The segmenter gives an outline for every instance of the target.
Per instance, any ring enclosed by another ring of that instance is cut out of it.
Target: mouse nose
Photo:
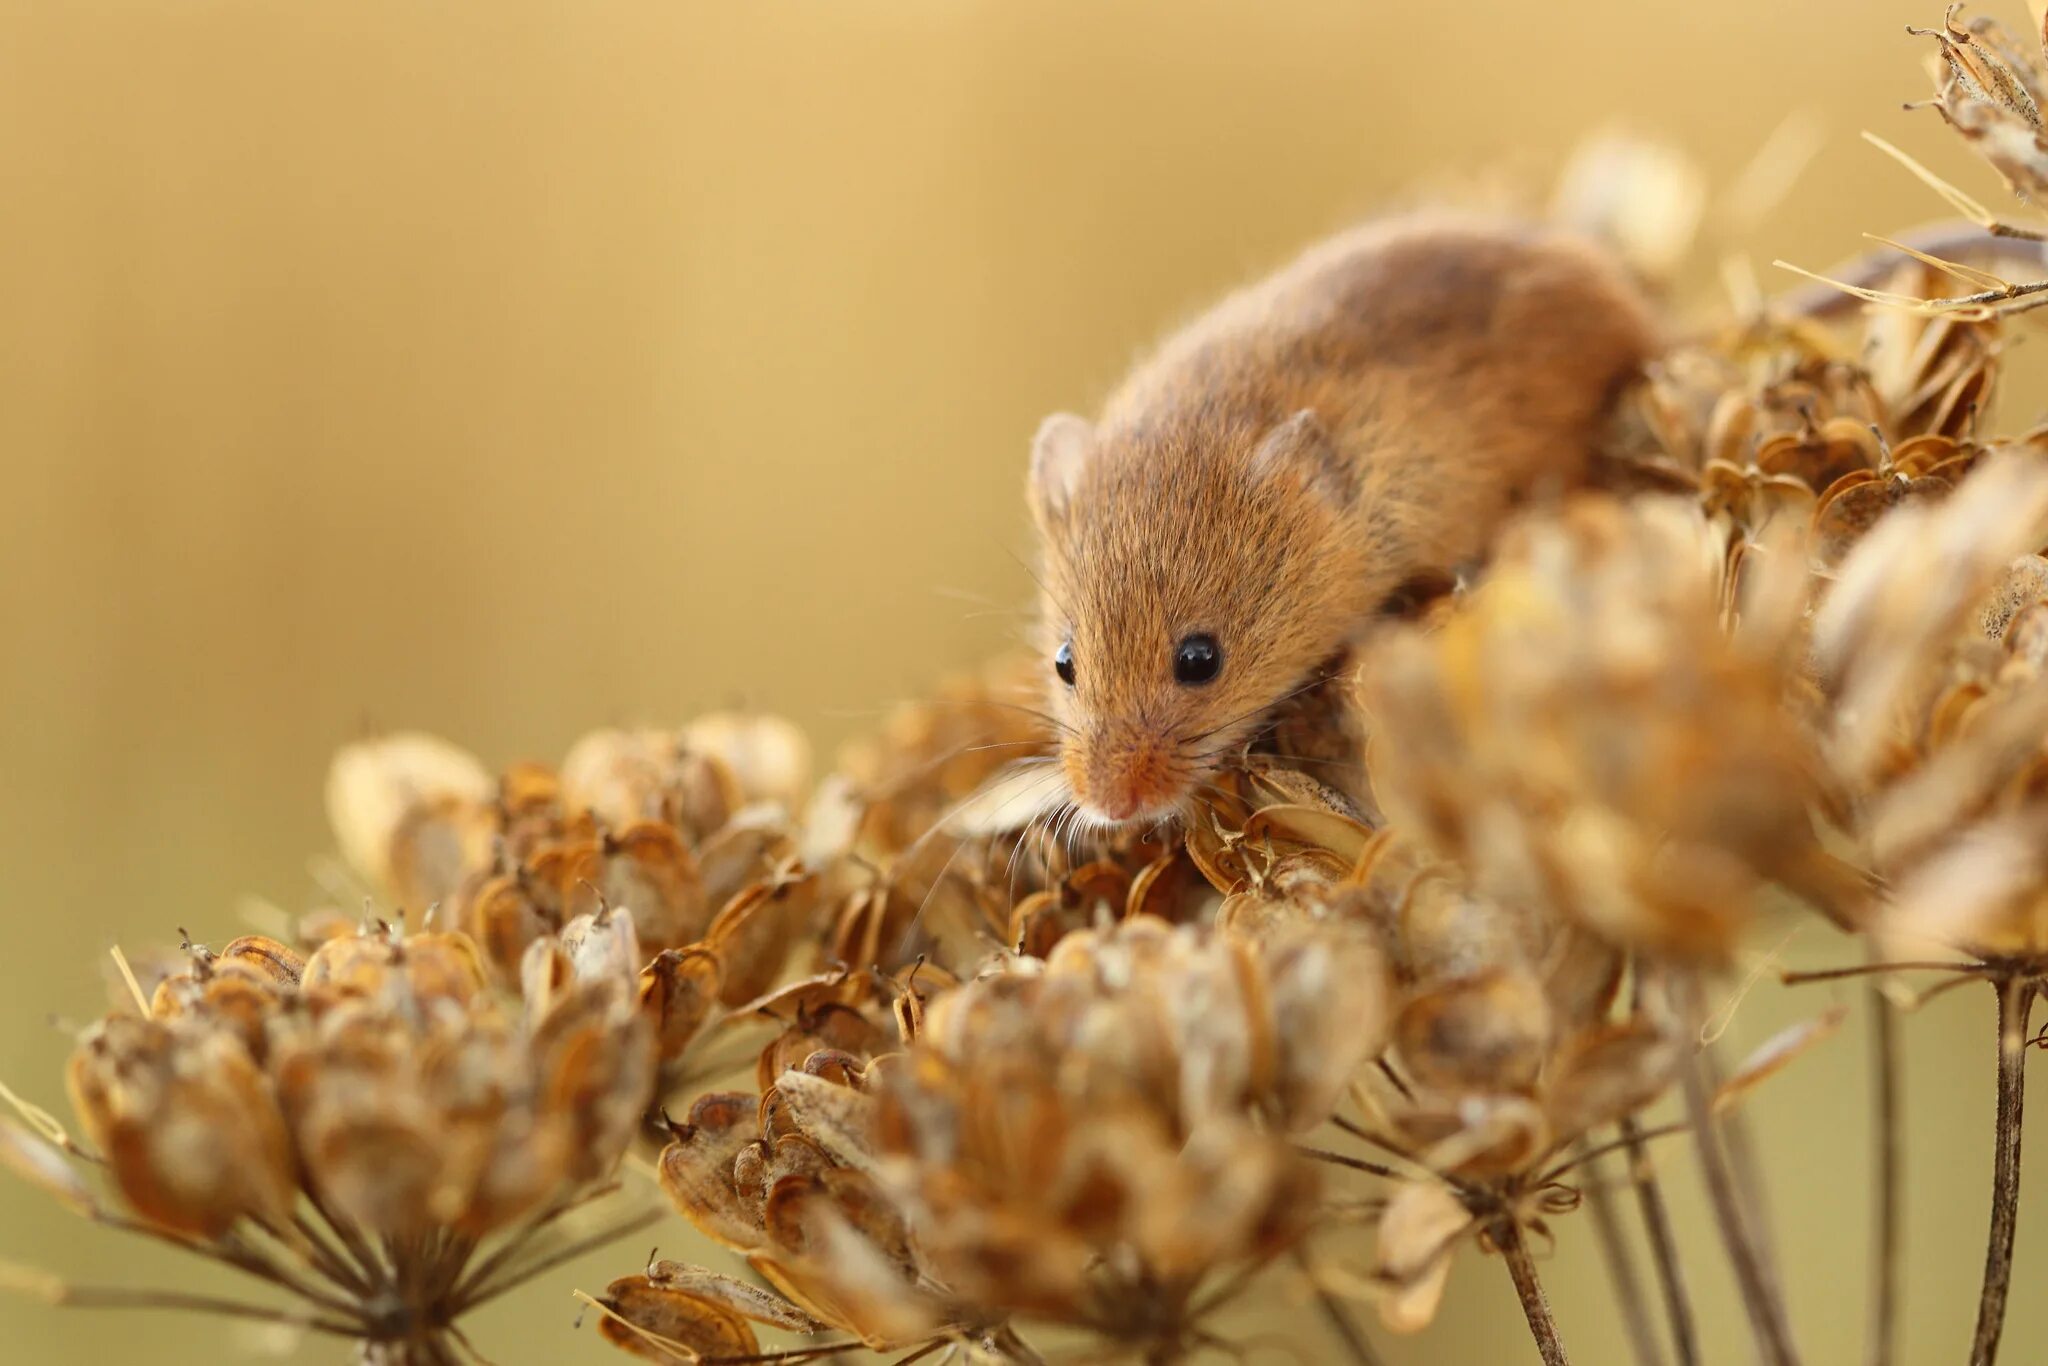
[[[1103,793],[1096,804],[1101,815],[1113,821],[1120,822],[1128,820],[1138,812],[1138,802],[1134,793],[1128,787]]]
[[[1155,735],[1139,727],[1121,727],[1101,735],[1089,749],[1081,791],[1085,805],[1106,820],[1121,823],[1171,806],[1179,797],[1180,775],[1178,765]]]

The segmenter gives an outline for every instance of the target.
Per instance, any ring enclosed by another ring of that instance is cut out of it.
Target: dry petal
[[[1404,1334],[1420,1331],[1432,1322],[1441,1299],[1456,1244],[1476,1222],[1449,1187],[1435,1182],[1418,1181],[1404,1184],[1389,1201],[1378,1225],[1377,1245],[1378,1275],[1389,1283],[1390,1291],[1379,1303],[1381,1322],[1391,1331]]]
[[[702,1095],[692,1105],[687,1123],[672,1128],[673,1140],[662,1152],[658,1166],[661,1186],[682,1213],[705,1234],[732,1248],[747,1250],[761,1245],[763,1235],[761,1220],[744,1203],[734,1185],[735,1162],[743,1150],[760,1141],[759,1103],[755,1095],[727,1092]]]
[[[19,1177],[39,1187],[77,1213],[89,1217],[95,1216],[98,1208],[96,1200],[73,1166],[56,1146],[11,1120],[0,1120],[0,1163]]]
[[[344,857],[354,869],[397,904],[420,909],[453,896],[468,872],[487,857],[488,823],[484,813],[493,789],[489,774],[472,755],[436,737],[421,733],[402,733],[346,747],[336,755],[327,782],[328,815]]]
[[[1822,1015],[1787,1027],[1768,1039],[1750,1054],[1716,1091],[1713,1103],[1716,1110],[1738,1103],[1753,1088],[1787,1066],[1805,1052],[1834,1034],[1846,1017],[1846,1007],[1836,1007]]]
[[[805,1333],[815,1332],[822,1326],[805,1313],[781,1298],[746,1282],[704,1268],[671,1261],[657,1261],[647,1268],[646,1277],[654,1286],[678,1291],[720,1304],[752,1320],[790,1332]]]
[[[599,1320],[600,1333],[612,1344],[633,1355],[662,1363],[751,1356],[759,1351],[759,1340],[737,1310],[719,1300],[637,1274],[612,1281],[600,1301],[614,1316]]]

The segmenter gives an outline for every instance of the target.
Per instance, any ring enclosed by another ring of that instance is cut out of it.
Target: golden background
[[[328,847],[318,793],[331,749],[377,725],[432,728],[495,760],[553,756],[589,726],[740,703],[786,711],[829,748],[934,677],[1003,643],[1029,598],[1019,486],[1026,439],[1044,411],[1090,405],[1145,341],[1215,292],[1427,175],[1507,165],[1541,178],[1581,133],[1618,118],[1681,142],[1725,186],[1790,111],[1817,113],[1829,138],[1788,199],[1752,233],[1753,256],[1823,264],[1941,205],[1853,134],[1876,128],[1987,194],[1997,188],[1911,99],[1926,92],[1908,22],[1938,23],[1939,0],[1492,1],[1450,4],[904,0],[828,3],[0,0],[0,896],[0,1079],[56,1105],[65,1026],[99,1010],[107,946],[231,937],[244,894],[307,902],[306,856]],[[1988,1182],[1992,1047],[1989,992],[1969,991],[1910,1018],[1908,1361],[1959,1361],[1974,1309]],[[1815,1364],[1858,1361],[1868,1203],[1863,1039],[1853,1027],[1756,1100],[1797,1326]],[[212,1362],[265,1344],[178,1315],[90,1315],[0,1300],[0,1357],[9,1362]],[[0,1181],[0,1256],[97,1281],[192,1284],[192,1267],[59,1214],[40,1194]],[[573,1321],[568,1291],[634,1268],[643,1247],[596,1256],[481,1318],[473,1335],[504,1364],[615,1359]],[[1468,1255],[1435,1332],[1384,1348],[1389,1363],[1533,1360],[1502,1270]],[[1582,1363],[1623,1357],[1584,1218],[1565,1218],[1548,1274],[1565,1336]],[[1712,1362],[1748,1359],[1725,1266],[1677,1147],[1669,1161]],[[2006,1359],[2048,1360],[2048,1150],[2035,1160]],[[1737,1021],[1738,1043],[1831,996],[1764,986]],[[1809,925],[1790,951],[1821,963],[1857,952]],[[2016,417],[2039,407],[2039,385],[2007,393]]]

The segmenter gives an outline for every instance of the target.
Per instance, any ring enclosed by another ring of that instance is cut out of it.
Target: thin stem
[[[1896,1013],[1881,988],[1875,982],[1867,988],[1866,997],[1872,1013],[1872,1077],[1874,1096],[1874,1188],[1870,1318],[1865,1356],[1866,1366],[1890,1366],[1894,1359],[1899,1299],[1899,1256],[1902,1212],[1900,1197],[1903,1157],[1901,1142],[1901,1087]]]
[[[1533,1260],[1519,1226],[1511,1216],[1504,1216],[1494,1221],[1489,1230],[1492,1240],[1506,1261],[1531,1332],[1545,1366],[1569,1366],[1569,1361],[1555,1324]]]
[[[480,1263],[468,1268],[454,1291],[454,1298],[459,1301],[464,1299],[477,1287],[488,1281],[497,1271],[527,1248],[531,1239],[553,1224],[589,1203],[591,1196],[589,1192],[582,1192],[554,1205],[508,1236],[503,1243]]]
[[[661,1210],[649,1209],[573,1242],[522,1266],[506,1270],[489,1279],[471,1277],[452,1297],[458,1312],[464,1313],[586,1253],[609,1244],[652,1225],[664,1216]]]
[[[1661,1289],[1675,1356],[1679,1366],[1697,1366],[1700,1359],[1695,1323],[1672,1225],[1639,1123],[1633,1118],[1624,1118],[1619,1124],[1629,1151],[1629,1169]]]
[[[1662,1366],[1662,1359],[1631,1248],[1622,1228],[1604,1178],[1598,1154],[1582,1147],[1581,1166],[1588,1174],[1583,1189],[1604,1264],[1611,1279],[1634,1356],[1640,1366]]]
[[[1983,971],[1980,966],[1964,960],[1917,960],[1915,961],[1875,962],[1831,969],[1781,973],[1779,980],[1783,985],[1799,985],[1858,977],[1884,975],[1905,971],[1937,971],[1973,974]]]
[[[318,1225],[302,1213],[294,1212],[293,1225],[313,1251],[316,1261],[327,1278],[359,1297],[366,1298],[372,1294],[372,1287],[365,1270],[352,1261],[348,1253],[337,1244],[330,1242]]]
[[[1735,1191],[1741,1203],[1746,1228],[1762,1271],[1783,1315],[1783,1293],[1768,1202],[1749,1115],[1741,1106],[1732,1106],[1717,1112],[1718,1134],[1722,1138]],[[1718,1052],[1712,1046],[1702,1050],[1698,1059],[1711,1095],[1718,1096],[1727,1078]]]
[[[238,1270],[340,1315],[357,1314],[357,1306],[298,1280],[293,1274],[233,1234],[218,1240],[206,1241],[119,1214],[101,1212],[93,1215],[94,1221],[102,1225],[158,1241]]]
[[[1350,1360],[1358,1366],[1383,1366],[1382,1361],[1344,1307],[1318,1279],[1304,1251],[1297,1247],[1295,1258],[1306,1279],[1324,1317],[1331,1327],[1333,1334],[1343,1345]]]
[[[1735,1272],[1761,1359],[1769,1366],[1791,1366],[1798,1361],[1777,1290],[1747,1226],[1742,1201],[1714,1120],[1703,1060],[1697,1058],[1684,1070],[1684,1085],[1689,1113],[1693,1121],[1701,1168],[1723,1244]]]
[[[1314,1160],[1344,1167],[1391,1179],[1404,1179],[1401,1173],[1388,1166],[1305,1145],[1297,1144],[1294,1149],[1299,1153]]]
[[[2033,991],[2032,982],[2008,975],[1994,981],[1998,996],[1998,1059],[1993,1186],[1985,1273],[1970,1361],[1972,1366],[1990,1366],[1996,1360],[2010,1283],[2019,1198],[2025,1053]]]
[[[1646,1130],[1632,1124],[1626,1127],[1623,1136],[1591,1147],[1582,1148],[1544,1173],[1537,1181],[1538,1185],[1550,1183],[1581,1167],[1595,1162],[1609,1153],[1621,1148],[1636,1149],[1652,1140],[1690,1130],[1690,1122],[1677,1121]]]
[[[180,1292],[65,1286],[54,1302],[69,1307],[108,1309],[167,1309],[198,1312],[210,1315],[278,1324],[332,1336],[359,1338],[364,1328],[358,1323],[215,1297]]]

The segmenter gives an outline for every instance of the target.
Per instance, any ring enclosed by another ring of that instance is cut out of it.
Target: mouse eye
[[[1054,665],[1057,675],[1069,687],[1073,687],[1076,679],[1076,673],[1071,640],[1062,643],[1055,655]]]
[[[1176,648],[1174,663],[1174,675],[1177,682],[1186,685],[1197,685],[1209,683],[1218,675],[1222,662],[1222,652],[1216,640],[1208,634],[1194,634],[1182,639]]]

